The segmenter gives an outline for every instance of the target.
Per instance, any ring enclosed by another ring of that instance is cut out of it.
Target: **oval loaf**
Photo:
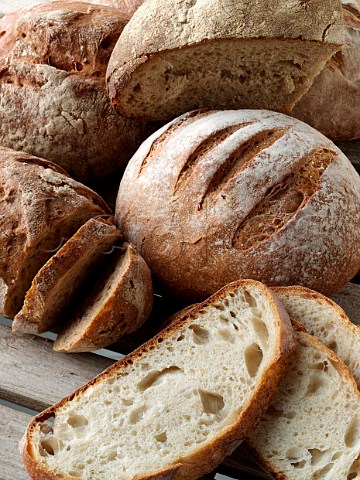
[[[110,54],[127,20],[126,16],[109,7],[88,4],[83,2],[65,2],[57,1],[14,12],[0,20],[0,144],[46,158],[62,166],[75,178],[82,181],[94,180],[123,167],[147,134],[147,125],[143,121],[124,119],[115,112],[107,96],[105,85],[105,72]]]
[[[345,155],[328,139],[302,122],[284,115],[267,111],[244,110],[240,111],[208,111],[192,112],[179,117],[146,140],[131,160],[122,179],[117,200],[116,216],[118,225],[127,240],[134,244],[166,290],[189,300],[204,298],[222,286],[238,278],[255,278],[269,285],[283,285],[300,284],[327,294],[337,291],[356,274],[360,266],[360,178]]]
[[[0,207],[0,314],[12,317],[21,309],[26,292],[29,288],[34,277],[40,268],[69,236],[91,217],[110,213],[106,204],[96,193],[69,177],[63,169],[53,163],[30,155],[26,153],[0,147],[0,192],[1,196]]]
[[[334,140],[348,140],[360,138],[360,4],[359,0],[342,0],[345,26],[345,43],[341,50],[335,53],[315,80],[310,89],[295,106],[292,115],[304,121]]]

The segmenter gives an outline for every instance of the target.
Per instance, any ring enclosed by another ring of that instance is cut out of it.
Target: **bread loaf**
[[[254,281],[241,281],[226,287],[128,356],[121,360],[76,392],[33,419],[28,428],[22,444],[23,460],[32,478],[46,480],[78,478],[95,478],[99,480],[111,480],[163,478],[194,479],[211,470],[233,451],[269,402],[280,379],[289,353],[294,348],[294,334],[288,317],[268,288]]]
[[[141,121],[124,119],[113,110],[107,95],[105,85],[105,70],[111,51],[127,20],[126,16],[111,8],[79,2],[63,2],[59,1],[36,6],[31,9],[19,11],[0,19],[0,144],[46,158],[60,165],[75,178],[85,182],[122,168],[148,133],[146,124]]]
[[[70,236],[84,223],[90,218],[110,213],[106,204],[96,193],[69,177],[63,169],[53,163],[30,155],[26,153],[0,147],[0,180],[1,190],[0,213],[0,314],[12,317],[21,309],[26,292],[29,288],[34,277],[41,267],[61,245]]]
[[[299,332],[299,343],[290,360],[287,370],[270,408],[250,434],[247,443],[263,467],[275,478],[285,480],[333,479],[340,480],[358,479],[359,470],[360,432],[360,393],[353,378],[346,367],[333,352],[311,336],[303,332]]]
[[[91,290],[84,293],[84,298],[80,300],[75,318],[70,318],[70,322],[61,330],[54,344],[54,350],[65,352],[82,352],[95,350],[106,346],[116,341],[125,334],[129,334],[141,327],[151,312],[153,300],[153,294],[151,276],[151,272],[142,258],[130,244],[123,244],[110,253],[109,264],[103,273],[97,272],[100,276]]]
[[[191,302],[203,298],[236,278],[255,278],[271,286],[300,284],[327,294],[338,291],[360,268],[360,178],[348,160],[330,140],[303,123],[284,115],[266,111],[239,111],[202,111],[185,114],[165,126],[143,143],[128,165],[120,185],[116,213],[117,222],[126,239],[135,245],[164,289]]]
[[[342,0],[345,26],[345,44],[327,63],[325,67],[315,80],[310,89],[296,105],[291,114],[311,125],[333,140],[350,140],[360,137],[360,17],[360,4],[358,0]]]
[[[90,276],[95,274],[104,261],[104,255],[111,250],[121,238],[121,234],[116,228],[111,218],[107,219],[100,218],[89,219],[47,262],[37,273],[33,280],[30,288],[26,294],[25,300],[21,310],[15,317],[12,326],[13,331],[32,334],[37,333],[42,333],[49,330],[65,319],[62,318],[64,307],[69,304],[74,295],[84,281]]]
[[[298,286],[290,287],[278,287],[273,289],[285,307],[291,318],[295,319],[303,325],[308,333],[314,336],[329,348],[335,352],[338,357],[342,360],[349,369],[360,390],[360,327],[353,324],[348,318],[343,310],[333,301],[314,291]]]
[[[110,97],[119,112],[127,116],[154,119],[168,119],[195,108],[265,108],[288,113],[310,86],[327,61],[343,44],[343,27],[340,0],[292,1],[290,5],[286,0],[202,0],[195,2],[184,2],[180,0],[148,0],[145,5],[139,7],[125,28],[112,53],[107,71],[107,80]]]

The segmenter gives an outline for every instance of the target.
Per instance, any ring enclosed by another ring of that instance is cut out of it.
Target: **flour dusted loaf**
[[[300,284],[327,294],[338,291],[360,268],[360,179],[350,162],[331,141],[302,122],[275,112],[244,110],[240,111],[208,111],[192,112],[179,117],[145,141],[131,160],[122,179],[117,200],[116,216],[118,225],[127,240],[133,242],[166,291],[192,301],[204,298],[222,286],[238,278],[255,278],[270,286]]]
[[[24,303],[19,313],[15,316],[12,326],[13,331],[32,334],[37,333],[42,333],[51,329],[62,320],[63,309],[70,301],[83,282],[91,275],[97,275],[97,271],[104,261],[105,256],[121,238],[121,234],[114,224],[112,218],[106,219],[99,217],[88,220],[46,263],[37,273],[33,280],[30,288],[26,294]]]
[[[291,114],[311,125],[333,140],[350,140],[360,137],[360,4],[358,0],[342,0],[345,27],[345,44],[328,62],[325,67],[315,80],[310,89],[296,105]]]
[[[334,302],[315,291],[299,286],[292,286],[290,287],[278,287],[273,289],[291,317],[303,325],[308,333],[314,336],[329,348],[334,351],[337,355],[349,368],[360,390],[360,327],[352,323],[341,308]]]
[[[83,299],[78,306],[75,318],[70,318],[70,322],[60,331],[54,344],[54,350],[65,352],[82,352],[95,350],[106,346],[116,341],[125,334],[129,334],[141,327],[151,312],[153,301],[153,293],[151,277],[151,273],[145,262],[132,245],[126,243],[114,248],[114,252],[109,252],[108,264],[103,272],[97,272],[99,277],[89,292],[85,292]]]
[[[0,180],[1,190],[0,213],[0,311],[2,315],[13,317],[21,308],[26,292],[29,288],[34,277],[43,264],[49,259],[62,243],[90,218],[110,213],[106,204],[96,193],[69,177],[63,169],[53,163],[30,155],[26,153],[0,147]]]
[[[154,119],[170,119],[177,115],[196,108],[265,108],[287,113],[308,89],[329,58],[341,47],[343,40],[343,25],[340,0],[291,1],[281,0],[199,0],[195,2],[184,2],[180,0],[147,0],[146,4],[140,6],[124,29],[112,53],[107,70],[107,79],[109,95],[117,109],[126,116]]]
[[[22,453],[25,466],[33,479],[53,479],[91,478],[111,480],[158,478],[194,479],[211,470],[233,451],[269,403],[280,379],[289,353],[294,348],[294,333],[287,314],[270,290],[260,283],[251,280],[237,282],[227,286],[132,353],[112,366],[85,386],[33,419],[28,428],[22,443]]]
[[[124,119],[113,110],[107,95],[105,85],[105,71],[110,54],[128,18],[115,9],[79,2],[63,2],[59,1],[40,5],[9,14],[0,20],[0,144],[46,158],[60,165],[75,178],[82,181],[93,180],[123,167],[149,131],[143,121]]]
[[[287,371],[276,394],[271,406],[255,428],[251,432],[247,443],[263,467],[276,479],[289,480],[353,480],[359,478],[360,470],[359,458],[360,446],[360,393],[348,369],[334,353],[313,337],[303,332],[299,332],[299,343],[288,364]]]

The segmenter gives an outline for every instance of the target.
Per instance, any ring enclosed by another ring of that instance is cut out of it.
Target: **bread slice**
[[[26,295],[23,307],[15,317],[12,326],[13,331],[32,334],[45,332],[50,329],[60,320],[63,308],[67,305],[81,284],[93,269],[104,261],[104,257],[121,238],[121,232],[115,227],[112,217],[105,219],[100,217],[88,220],[48,261],[39,271],[36,275],[29,290]]]
[[[33,479],[51,480],[58,479],[93,478],[99,480],[151,479],[158,478],[194,479],[211,470],[233,451],[267,406],[279,382],[289,353],[294,348],[294,333],[287,314],[268,288],[253,280],[244,280],[228,285],[173,324],[74,393],[34,418],[29,425],[22,443],[23,462]]]
[[[299,286],[293,286],[289,287],[283,287],[273,288],[291,317],[304,325],[308,333],[314,336],[329,348],[334,351],[337,355],[349,368],[360,390],[360,327],[352,323],[341,308],[333,301],[315,291]]]
[[[169,119],[196,108],[232,109],[247,108],[274,110],[287,113],[309,88],[328,60],[343,44],[343,28],[341,6],[338,0],[318,0],[293,2],[290,7],[288,0],[213,0],[210,6],[208,0],[185,2],[178,0],[148,0],[135,13],[124,29],[111,55],[107,71],[108,90],[114,105],[123,115],[153,119]]]
[[[313,337],[304,332],[299,332],[299,343],[287,367],[287,372],[270,407],[259,423],[251,432],[247,442],[252,452],[262,466],[278,479],[287,480],[349,480],[359,478],[360,428],[360,393],[348,369],[333,352]]]
[[[24,300],[25,294],[37,272],[41,268],[63,241],[75,233],[79,227],[92,217],[111,213],[107,205],[95,192],[73,179],[60,167],[46,160],[0,146],[0,310],[0,314],[13,318],[20,310]]]
[[[69,322],[59,334],[54,345],[54,350],[66,352],[82,352],[94,350],[108,345],[114,342],[124,335],[131,333],[136,330],[145,322],[151,311],[153,300],[151,273],[145,262],[132,245],[125,243],[113,253],[110,265],[111,270],[105,269],[104,274],[85,298],[84,302],[79,307],[77,316]]]

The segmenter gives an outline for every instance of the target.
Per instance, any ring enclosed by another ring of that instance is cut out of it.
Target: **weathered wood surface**
[[[351,283],[346,286],[341,292],[331,297],[333,300],[341,306],[351,321],[356,324],[360,326],[360,284]]]
[[[52,342],[39,337],[14,334],[9,327],[0,326],[0,398],[40,411],[71,393],[111,364],[111,360],[92,354],[75,354],[71,355],[56,353],[52,350]]]
[[[0,444],[1,448],[0,459],[0,480],[28,480],[29,478],[22,464],[18,445],[21,438],[31,417],[27,414],[0,405]]]

